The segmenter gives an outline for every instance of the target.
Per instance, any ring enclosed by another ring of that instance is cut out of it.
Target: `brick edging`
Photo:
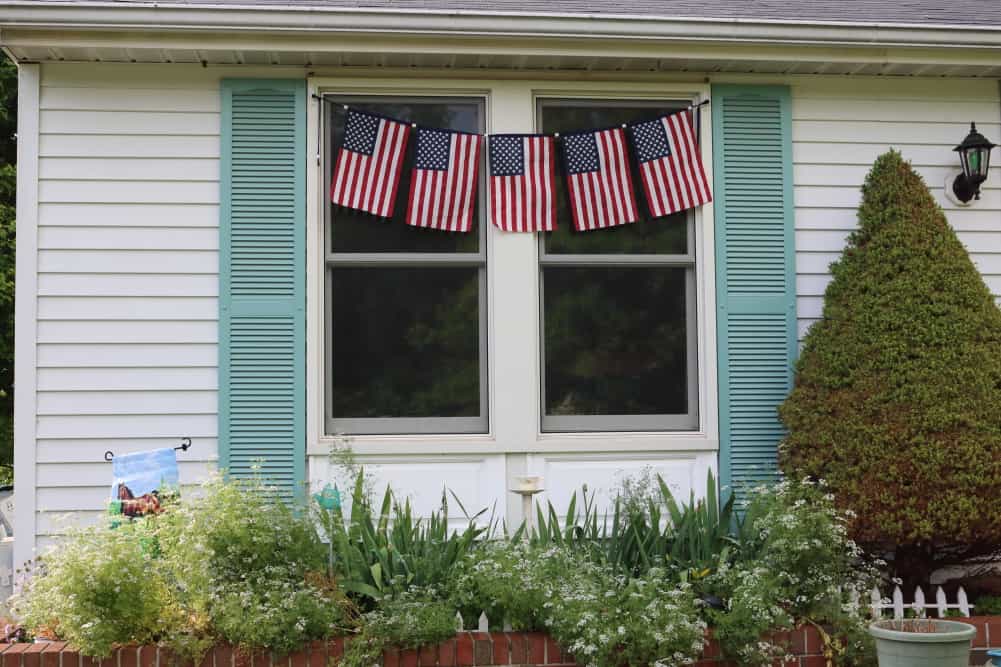
[[[537,632],[460,632],[453,638],[436,645],[412,649],[390,649],[383,652],[383,667],[463,667],[523,665],[551,667],[576,667],[574,659],[546,634]],[[64,642],[0,644],[0,667],[196,667],[190,663],[178,666],[176,658],[169,649],[155,646],[130,646],[116,649],[110,658],[96,660],[82,655]],[[345,638],[335,638],[328,641],[317,641],[287,656],[279,656],[264,652],[247,653],[229,645],[217,645],[205,655],[197,667],[326,667],[336,664],[343,654]],[[781,663],[781,667],[826,667],[820,632],[813,626],[807,625],[772,635],[773,640],[787,646],[792,659]],[[977,628],[970,664],[983,664],[986,658],[983,652],[990,647],[1001,648],[1001,615],[952,619],[970,624]],[[735,663],[722,661],[719,646],[708,632],[706,647],[700,660],[692,667],[735,667]]]

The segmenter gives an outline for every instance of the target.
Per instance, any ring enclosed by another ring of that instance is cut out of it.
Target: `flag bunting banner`
[[[489,157],[490,169],[490,214],[492,224],[505,231],[518,232],[553,231],[556,227],[555,154],[555,140],[551,135],[490,135]]]
[[[634,222],[639,218],[633,187],[626,147],[626,131],[620,127],[562,135],[566,176],[574,224],[577,231],[585,231],[616,226]]]
[[[410,124],[392,119],[350,109],[347,116],[342,145],[338,153],[333,173],[331,188],[331,201],[335,204],[388,218],[392,217],[410,129]]]
[[[416,152],[412,174],[406,223],[411,226],[456,232],[467,232],[471,230],[480,156],[483,139],[482,135],[419,127],[416,134]]]
[[[333,204],[392,219],[412,128],[416,135],[405,223],[413,227],[461,233],[472,231],[479,181],[479,164],[487,138],[489,215],[492,225],[509,232],[545,232],[557,229],[557,150],[561,160],[574,227],[578,232],[602,229],[636,222],[640,217],[633,182],[634,162],[651,217],[658,218],[712,202],[712,193],[702,160],[692,111],[706,104],[708,99],[679,112],[616,127],[559,134],[499,134],[487,135],[426,127],[337,104],[347,115],[332,175],[330,198]]]
[[[688,110],[653,120],[630,124],[629,130],[647,202],[652,216],[659,217],[704,204],[712,200],[708,180],[705,173]]]

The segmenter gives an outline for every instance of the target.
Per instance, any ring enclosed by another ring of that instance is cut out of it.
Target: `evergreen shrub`
[[[786,475],[826,479],[840,507],[855,512],[849,529],[856,540],[888,556],[897,574],[911,583],[924,583],[936,567],[994,553],[1001,542],[1001,508],[997,485],[1001,477],[1001,310],[922,179],[895,150],[878,157],[864,184],[857,230],[850,236],[842,257],[831,266],[832,280],[826,291],[822,319],[808,330],[797,365],[795,387],[778,412],[788,431],[779,456]]]

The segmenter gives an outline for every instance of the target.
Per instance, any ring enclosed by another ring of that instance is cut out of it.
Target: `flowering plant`
[[[706,611],[726,654],[739,658],[743,664],[768,664],[784,654],[786,648],[764,638],[771,632],[791,628],[797,623],[831,623],[837,627],[841,639],[830,638],[827,648],[833,661],[856,665],[864,664],[858,656],[867,652],[868,637],[864,630],[865,621],[858,602],[877,578],[876,562],[866,562],[861,550],[847,535],[848,514],[838,511],[823,482],[787,481],[753,490],[740,531],[739,547],[732,561],[723,563],[718,571],[705,580],[706,588],[726,601],[726,609]]]

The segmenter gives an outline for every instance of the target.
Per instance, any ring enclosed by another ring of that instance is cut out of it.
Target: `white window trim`
[[[718,426],[714,228],[712,203],[697,209],[695,222],[698,359],[699,427],[694,431],[668,432],[541,433],[539,270],[537,234],[505,233],[490,225],[486,237],[488,295],[487,306],[489,433],[483,434],[416,435],[348,435],[352,451],[358,454],[455,454],[641,451],[690,452],[718,450]],[[709,99],[709,84],[600,81],[578,82],[569,80],[449,79],[311,77],[308,81],[309,95],[485,96],[487,133],[535,132],[537,98],[682,99]],[[307,143],[309,149],[307,187],[307,455],[324,457],[341,438],[325,434],[323,361],[325,328],[323,313],[324,251],[323,208],[326,196],[318,134],[319,104],[310,97],[308,108]],[[708,178],[712,180],[712,129],[708,105],[700,108],[701,149]]]

